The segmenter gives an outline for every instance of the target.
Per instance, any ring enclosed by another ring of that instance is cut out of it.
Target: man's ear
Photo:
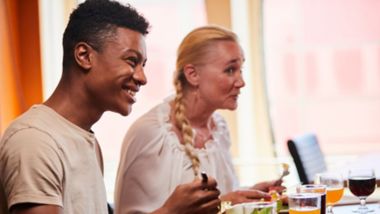
[[[80,42],[76,44],[74,50],[74,57],[77,64],[85,70],[87,70],[91,69],[92,65],[92,53],[94,50],[91,46],[84,42]]]
[[[199,84],[199,73],[196,69],[194,65],[190,64],[188,64],[184,66],[183,71],[186,78],[189,84],[193,86],[198,86]]]

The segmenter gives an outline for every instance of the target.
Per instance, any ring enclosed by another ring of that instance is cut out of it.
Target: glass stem
[[[360,197],[360,208],[358,208],[362,210],[366,209],[366,198],[364,197]]]
[[[327,213],[329,214],[333,214],[332,206],[330,205],[328,206],[327,207]]]

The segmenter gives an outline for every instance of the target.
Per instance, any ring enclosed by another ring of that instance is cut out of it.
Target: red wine
[[[371,195],[374,191],[376,187],[376,178],[374,177],[370,177],[359,176],[355,177],[350,177],[349,180],[349,188],[350,190],[355,196],[360,197],[367,196]]]

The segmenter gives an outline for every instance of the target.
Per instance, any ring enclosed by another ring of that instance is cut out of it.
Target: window
[[[306,132],[315,132],[319,138],[323,152],[328,155],[363,154],[376,150],[380,151],[380,124],[378,120],[380,116],[380,29],[380,1],[358,1],[354,0],[338,1],[321,0],[317,1],[285,1],[265,0],[263,5],[264,19],[263,25],[264,31],[264,51],[267,85],[269,96],[271,114],[278,153],[284,155],[287,151],[285,142],[289,137]]]

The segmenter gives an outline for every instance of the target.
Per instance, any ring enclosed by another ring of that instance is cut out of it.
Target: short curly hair
[[[141,15],[130,5],[123,5],[118,2],[110,0],[88,0],[81,4],[71,13],[69,21],[63,35],[63,68],[64,70],[72,66],[74,62],[74,53],[73,49],[78,42],[85,42],[92,46],[96,51],[101,51],[105,40],[115,34],[117,27],[127,28],[138,32],[144,35],[144,36],[149,33],[148,28],[150,27],[148,21]]]

